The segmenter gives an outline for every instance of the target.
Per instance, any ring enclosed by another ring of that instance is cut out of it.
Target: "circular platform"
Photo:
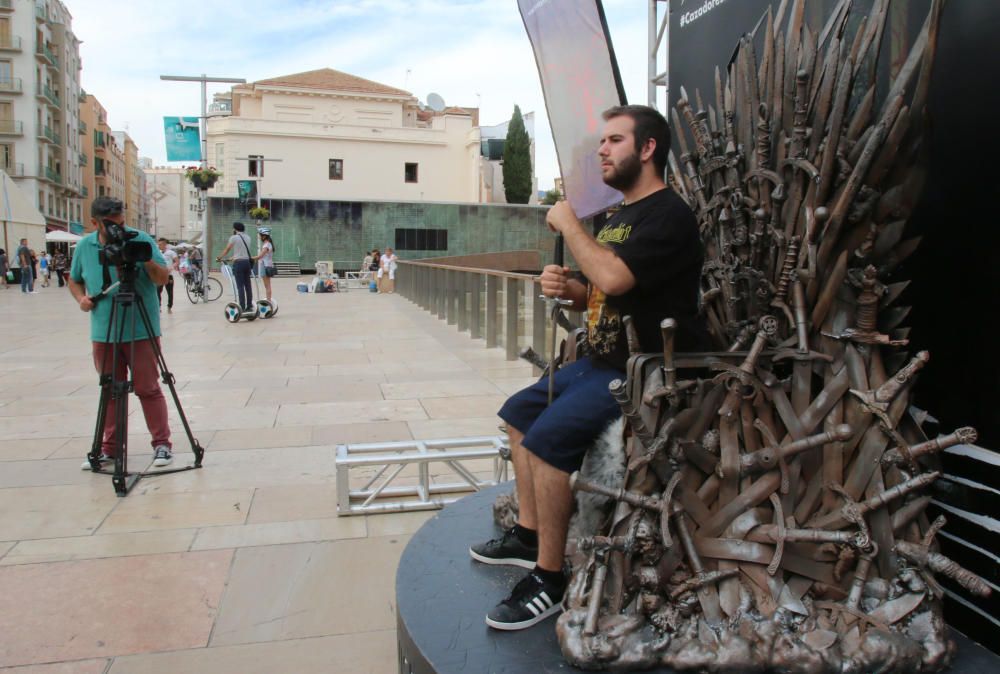
[[[526,571],[516,567],[484,565],[471,560],[467,551],[471,544],[497,536],[500,530],[493,524],[492,505],[497,495],[510,491],[512,482],[476,493],[446,507],[421,527],[408,544],[400,560],[396,579],[397,629],[401,674],[454,674],[474,672],[513,674],[531,674],[584,671],[568,665],[562,656],[555,633],[556,615],[530,629],[515,632],[502,632],[486,627],[485,614],[505,596]],[[983,674],[1000,672],[1000,658],[957,632],[952,632],[959,649],[950,673]],[[674,670],[656,669],[653,674],[669,674]]]

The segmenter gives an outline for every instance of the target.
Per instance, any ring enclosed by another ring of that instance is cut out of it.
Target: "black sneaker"
[[[547,582],[534,573],[530,573],[513,588],[510,596],[488,613],[485,620],[487,625],[496,629],[512,631],[528,628],[561,611],[561,603],[566,588],[565,583],[559,586]]]
[[[114,462],[114,458],[108,455],[102,453],[99,457],[98,461],[99,467],[103,467]],[[81,469],[85,471],[88,470],[92,470],[92,467],[88,458],[81,465]]]
[[[469,547],[470,556],[475,560],[483,563],[497,565],[511,565],[533,570],[537,562],[538,546],[529,546],[520,541],[512,528],[503,533],[502,537]]]
[[[154,451],[154,458],[153,465],[157,467],[161,467],[169,465],[173,459],[171,449],[165,445],[158,445]]]

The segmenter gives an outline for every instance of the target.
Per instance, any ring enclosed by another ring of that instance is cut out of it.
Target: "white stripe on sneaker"
[[[533,616],[538,617],[542,611],[537,608],[533,603],[526,604],[526,608],[531,612]]]
[[[530,607],[537,608],[540,613],[544,611],[549,607],[542,600],[540,597],[534,597],[528,605]]]
[[[554,603],[544,590],[538,595],[546,604],[545,608],[551,607]]]

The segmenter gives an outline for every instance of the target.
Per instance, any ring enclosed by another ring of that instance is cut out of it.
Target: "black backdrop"
[[[979,430],[979,446],[1000,450],[1000,344],[994,318],[1000,286],[1000,187],[997,183],[1000,137],[995,128],[1000,109],[1000,49],[1000,2],[952,0],[944,6],[929,102],[929,168],[927,184],[908,227],[907,236],[923,235],[923,242],[917,252],[895,276],[913,279],[900,304],[912,304],[910,353],[926,348],[932,359],[918,378],[915,403],[939,419],[942,432],[970,424]],[[670,3],[669,64],[670,104],[675,104],[683,85],[691,98],[699,87],[706,104],[714,100],[714,67],[727,65],[742,34],[751,32],[769,5],[777,9],[780,0],[675,0]],[[1000,487],[1000,457],[987,451],[982,460],[947,454],[943,457],[947,479],[937,482],[932,517],[943,511],[950,520],[940,541],[944,552],[1000,586],[1000,531],[995,518],[983,524],[946,508],[950,506],[996,518],[997,491]],[[979,609],[961,601],[946,601],[946,620],[994,650],[1000,652],[1000,604],[997,599],[979,601],[957,592]],[[897,17],[895,27],[912,41],[926,16],[929,0],[896,1],[892,7],[907,14]],[[832,0],[807,0],[806,20],[813,29],[820,29],[836,3]],[[870,9],[871,0],[855,0],[856,11]],[[881,62],[886,63],[890,40],[888,25]],[[881,95],[885,95],[885,67],[881,67]]]

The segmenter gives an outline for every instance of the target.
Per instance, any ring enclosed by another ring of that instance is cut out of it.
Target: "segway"
[[[249,321],[256,320],[261,313],[259,305],[261,301],[255,301],[252,307],[245,311],[238,302],[239,296],[234,275],[230,261],[220,261],[222,274],[229,282],[233,297],[233,301],[229,303],[224,307],[224,311],[227,321],[231,323],[236,323],[243,319]],[[267,300],[263,300],[264,303],[270,304]],[[274,315],[268,310],[269,315]]]

